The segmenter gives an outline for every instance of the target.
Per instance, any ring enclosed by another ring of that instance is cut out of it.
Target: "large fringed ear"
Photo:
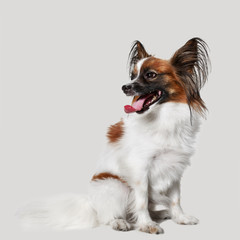
[[[152,55],[149,55],[146,51],[144,47],[140,41],[136,40],[133,44],[129,54],[129,72],[131,76],[131,74],[135,64],[140,60],[144,58],[150,57]]]
[[[179,74],[184,73],[186,73],[193,74],[196,81],[195,83],[201,88],[205,83],[207,79],[209,66],[208,68],[209,60],[209,58],[207,49],[208,49],[207,45],[202,39],[198,38],[194,38],[190,40],[185,44],[185,45],[175,52],[175,53],[171,59],[171,63],[176,69]]]
[[[209,70],[209,66],[210,62],[208,52],[208,47],[206,43],[202,39],[198,38],[193,38],[187,42],[184,46],[177,50],[173,56],[170,60],[171,64],[173,65],[175,69],[177,74],[182,82],[184,86],[188,100],[189,105],[202,114],[206,109],[205,105],[200,96],[200,90],[203,86],[207,80]]]

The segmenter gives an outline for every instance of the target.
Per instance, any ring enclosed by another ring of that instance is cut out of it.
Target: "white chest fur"
[[[193,147],[196,133],[199,127],[199,122],[198,117],[196,114],[192,116],[192,123],[190,119],[190,112],[187,104],[175,103],[167,103],[165,104],[152,106],[159,109],[152,109],[148,115],[136,115],[130,116],[125,121],[126,129],[123,141],[121,143],[124,147],[125,156],[122,162],[125,168],[127,165],[130,169],[130,173],[135,174],[132,169],[136,168],[144,174],[148,175],[150,185],[158,192],[162,192],[166,191],[173,181],[176,181],[180,179],[185,168],[189,163],[189,159],[194,151]]]
[[[109,144],[97,168],[97,172],[107,171],[125,177],[130,184],[143,176],[148,176],[150,185],[158,192],[162,192],[166,191],[173,181],[179,180],[185,168],[189,163],[189,157],[193,154],[194,150],[193,146],[196,133],[199,127],[198,115],[193,112],[192,123],[190,119],[190,112],[187,104],[169,102],[161,105],[154,105],[148,114],[129,114],[124,120],[124,134],[121,140],[115,144]]]

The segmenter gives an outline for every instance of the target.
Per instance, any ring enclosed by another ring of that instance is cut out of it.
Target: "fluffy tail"
[[[88,196],[82,196],[72,195],[70,196],[64,196],[41,201],[34,202],[21,209],[17,214],[22,224],[25,229],[30,229],[49,228],[57,230],[63,230],[78,229],[89,228],[98,226],[97,214],[95,210],[93,209],[91,201]]]

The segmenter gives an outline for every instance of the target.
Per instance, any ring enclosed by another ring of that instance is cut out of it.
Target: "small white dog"
[[[52,201],[29,206],[19,215],[29,223],[39,222],[61,228],[79,228],[92,227],[102,224],[111,225],[113,229],[124,231],[134,229],[153,234],[163,233],[163,229],[159,225],[160,219],[169,218],[179,224],[197,224],[198,220],[194,217],[185,214],[180,205],[180,181],[183,173],[194,151],[193,147],[196,134],[199,130],[200,120],[206,109],[199,92],[207,79],[209,61],[206,42],[198,38],[193,38],[177,51],[170,60],[162,60],[149,55],[139,41],[135,42],[129,55],[131,83],[124,85],[122,89],[126,95],[133,96],[133,104],[125,106],[125,112],[129,114],[116,124],[110,127],[107,135],[109,140],[105,153],[100,160],[95,174],[92,179],[89,194],[85,197],[73,197],[62,200]],[[165,205],[166,211],[155,211],[155,205]]]

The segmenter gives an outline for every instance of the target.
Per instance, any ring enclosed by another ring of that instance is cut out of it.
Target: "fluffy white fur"
[[[42,203],[28,207],[19,214],[27,225],[37,223],[64,229],[92,227],[102,224],[111,225],[114,229],[126,231],[132,228],[136,228],[142,231],[152,233],[160,233],[164,232],[157,222],[153,221],[151,216],[157,219],[162,218],[154,210],[156,205],[164,205],[167,209],[165,216],[172,218],[173,221],[180,224],[195,224],[199,221],[195,218],[187,215],[182,211],[180,204],[180,181],[184,170],[189,163],[190,158],[194,151],[193,144],[194,146],[195,137],[199,127],[199,116],[193,109],[191,121],[188,104],[180,103],[167,102],[162,104],[154,104],[151,109],[142,114],[129,114],[123,120],[124,133],[121,139],[114,143],[108,143],[104,154],[100,160],[95,173],[108,172],[114,174],[125,180],[127,185],[118,180],[109,178],[104,180],[92,181],[88,195],[85,197],[71,197],[64,199]],[[130,215],[132,223],[128,220]]]
[[[185,224],[195,224],[199,221],[196,218],[185,215],[180,206],[180,181],[184,170],[189,163],[189,160],[194,151],[193,145],[195,140],[195,136],[199,127],[199,118],[197,113],[193,113],[192,124],[190,120],[190,112],[187,104],[170,102],[159,105],[155,104],[152,109],[143,114],[134,114],[127,116],[124,120],[124,135],[122,139],[115,144],[109,144],[97,168],[97,173],[106,172],[110,172],[125,179],[131,188],[133,204],[129,212],[133,213],[136,219],[136,225],[140,230],[147,231],[153,226],[157,228],[157,232],[162,232],[162,229],[151,220],[149,213],[150,207],[154,210],[154,205],[164,205],[169,209],[169,213],[171,217],[175,222]],[[120,215],[113,212],[112,218],[125,218],[125,212]],[[109,195],[102,195],[103,205]],[[99,181],[99,184],[106,185],[105,181]],[[118,187],[115,191],[119,193]]]

